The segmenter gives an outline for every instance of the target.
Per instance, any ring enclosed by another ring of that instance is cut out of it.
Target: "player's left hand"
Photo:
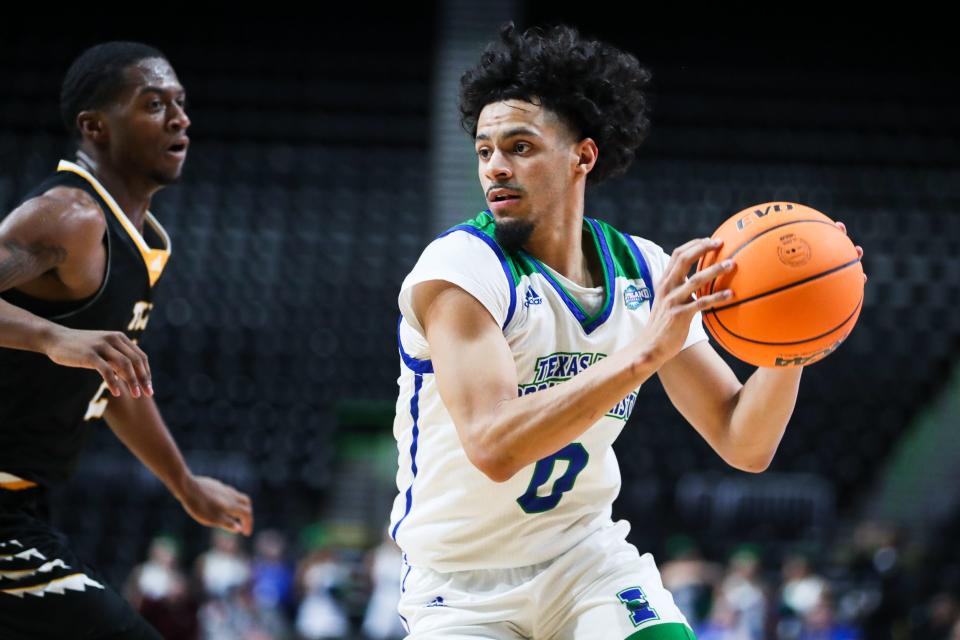
[[[253,523],[252,504],[249,496],[213,478],[202,476],[191,476],[187,483],[186,488],[179,497],[182,506],[192,518],[204,526],[217,527],[235,533],[240,533],[249,537],[252,532]]]
[[[857,251],[858,258],[862,260],[864,253],[863,249],[860,245],[855,245],[856,253]],[[847,235],[847,230],[846,226],[843,222],[837,221],[835,223],[837,227]],[[864,274],[864,282],[867,282],[868,278],[866,274]]]

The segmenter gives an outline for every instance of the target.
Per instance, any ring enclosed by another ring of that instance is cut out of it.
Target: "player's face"
[[[543,218],[566,203],[574,186],[574,168],[578,165],[577,141],[567,125],[553,112],[539,105],[521,100],[507,100],[486,105],[479,115],[475,145],[479,168],[479,177],[488,205],[498,224],[523,224],[534,226]]]
[[[127,83],[117,101],[106,110],[110,133],[109,150],[111,161],[116,167],[123,167],[125,171],[134,170],[160,185],[170,184],[179,178],[190,141],[186,134],[191,122],[185,113],[185,93],[169,63],[161,58],[147,58],[125,69]]]

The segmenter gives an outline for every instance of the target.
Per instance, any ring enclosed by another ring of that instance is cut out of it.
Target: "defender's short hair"
[[[80,132],[76,124],[77,115],[82,111],[104,107],[117,97],[124,87],[124,70],[131,65],[148,58],[160,58],[166,60],[166,56],[156,48],[137,42],[114,41],[96,45],[83,52],[70,66],[65,76],[61,90],[60,99],[61,116],[68,131],[75,137],[80,137]]]

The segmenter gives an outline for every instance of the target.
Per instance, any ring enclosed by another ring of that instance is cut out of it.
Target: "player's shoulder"
[[[479,301],[499,324],[504,325],[510,320],[516,301],[517,275],[510,258],[496,242],[492,215],[485,212],[441,233],[425,248],[412,269],[403,280],[398,299],[401,314],[418,333],[423,334],[414,305],[413,292],[419,285],[433,281],[443,281],[458,287]]]
[[[641,252],[659,260],[661,256],[666,255],[667,253],[660,244],[650,239],[635,235],[630,235],[631,240]]]
[[[97,201],[86,191],[73,187],[58,185],[26,200],[13,211],[4,222],[8,228],[14,228],[23,233],[49,239],[53,237],[62,238],[64,242],[80,240],[87,237],[94,238],[99,242],[106,228],[106,220]]]
[[[641,246],[645,249],[660,249],[660,246],[655,242],[632,232],[632,230],[622,230],[617,228],[612,224],[601,219],[593,218],[587,218],[587,222],[601,231],[608,242],[616,243],[633,241],[636,244]]]
[[[483,211],[475,216],[453,226],[438,235],[434,241],[461,241],[470,238],[475,238],[486,244],[491,244],[499,246],[496,241],[496,226],[493,216],[487,211]]]
[[[507,254],[496,240],[494,218],[486,210],[476,216],[451,227],[441,233],[425,247],[421,258],[439,258],[451,263],[470,263],[480,260],[490,259],[503,261],[508,260]]]
[[[75,230],[87,229],[97,231],[102,231],[106,225],[104,214],[99,204],[90,193],[82,189],[68,186],[54,186],[39,197],[45,199],[46,205],[59,216],[60,220],[69,225]]]

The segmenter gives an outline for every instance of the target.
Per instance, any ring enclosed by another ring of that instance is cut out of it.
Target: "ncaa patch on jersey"
[[[646,287],[639,289],[633,285],[629,285],[624,292],[624,301],[627,308],[631,310],[635,310],[641,307],[644,302],[653,299],[649,289]]]

